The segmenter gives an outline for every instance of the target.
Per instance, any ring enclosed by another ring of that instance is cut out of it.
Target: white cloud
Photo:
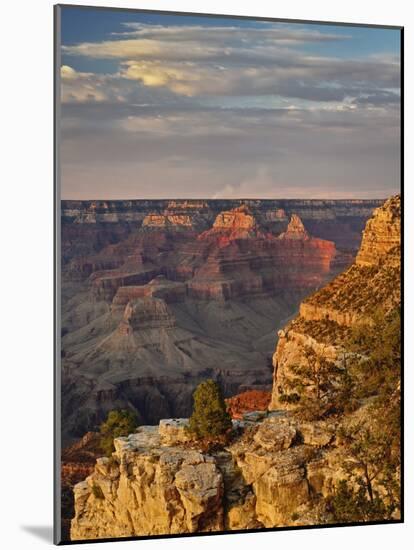
[[[389,56],[373,56],[355,59],[311,55],[301,50],[300,46],[305,43],[349,39],[343,35],[327,34],[307,29],[275,28],[268,25],[258,28],[183,26],[169,27],[136,24],[128,24],[130,38],[125,38],[95,42],[88,42],[62,47],[63,54],[81,56],[93,59],[109,59],[119,61],[119,79],[135,80],[146,87],[166,89],[177,95],[189,97],[227,95],[273,95],[322,101],[342,100],[347,96],[357,97],[363,90],[398,87],[399,60]]]

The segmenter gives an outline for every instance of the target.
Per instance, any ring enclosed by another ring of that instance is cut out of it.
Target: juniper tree
[[[100,425],[101,440],[100,445],[106,456],[110,456],[114,450],[114,446],[113,442],[114,438],[119,437],[126,436],[135,431],[137,424],[137,417],[135,412],[130,410],[113,410],[108,413],[107,419]]]
[[[227,411],[223,396],[219,385],[215,381],[210,379],[199,384],[193,395],[193,411],[189,423],[189,430],[198,438],[221,436],[232,427],[231,417]]]
[[[342,393],[344,389],[344,383],[345,369],[326,357],[323,351],[317,354],[310,346],[305,346],[304,351],[304,355],[305,361],[290,368],[291,375],[284,386],[290,391],[282,396],[280,400],[292,403],[297,403],[296,409],[296,414],[307,420],[312,420],[321,418],[328,413],[338,409],[342,400]]]

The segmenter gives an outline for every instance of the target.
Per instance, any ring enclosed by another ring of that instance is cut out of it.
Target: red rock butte
[[[285,232],[284,232],[278,237],[281,239],[304,240],[308,240],[310,237],[304,226],[302,221],[297,214],[292,214],[290,221]]]

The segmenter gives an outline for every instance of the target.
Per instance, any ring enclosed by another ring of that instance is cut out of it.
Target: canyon
[[[111,457],[98,457],[92,472],[74,487],[74,516],[70,524],[72,540],[268,528],[335,523],[331,503],[341,481],[348,480],[357,487],[363,472],[357,463],[354,477],[350,477],[346,430],[352,428],[358,432],[367,423],[372,429],[372,393],[368,400],[361,400],[351,411],[328,415],[316,420],[306,420],[295,414],[296,402],[282,399],[290,390],[289,381],[298,365],[306,361],[308,348],[312,348],[316,355],[334,361],[340,369],[347,368],[346,354],[353,354],[351,331],[377,321],[378,307],[385,322],[401,303],[401,269],[400,265],[401,205],[399,196],[390,199],[375,211],[365,227],[361,245],[352,265],[303,300],[297,315],[280,330],[273,354],[273,380],[271,394],[252,389],[226,401],[233,415],[232,438],[221,448],[204,451],[188,438],[187,418],[163,420],[157,425],[143,425],[128,436],[114,439],[115,451]],[[398,376],[400,365],[395,364],[394,383],[385,405],[390,410],[399,391]],[[383,489],[379,479],[372,478],[372,488],[380,494]],[[296,217],[292,219],[295,234],[305,231]],[[163,307],[160,316],[163,323],[171,323],[169,312]],[[390,518],[394,521],[400,520],[398,505]],[[399,467],[393,473],[393,483],[399,484]],[[369,357],[358,356],[358,361],[363,366]],[[94,439],[90,436],[79,447],[87,445]],[[128,313],[126,321],[134,317],[134,313]],[[249,222],[243,229],[253,230]]]
[[[272,387],[272,357],[277,333],[298,310],[302,300],[352,263],[357,253],[364,224],[381,201],[279,200],[177,200],[137,201],[62,201],[61,232],[61,305],[62,437],[65,446],[97,427],[111,408],[129,408],[135,411],[141,424],[156,424],[161,418],[189,416],[191,409],[191,396],[198,383],[208,377],[219,381],[227,398],[244,391],[270,391]]]

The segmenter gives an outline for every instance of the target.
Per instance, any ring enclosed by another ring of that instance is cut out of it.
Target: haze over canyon
[[[227,397],[249,390],[270,390],[272,382],[272,358],[278,331],[297,313],[300,301],[353,262],[360,243],[363,227],[375,208],[384,201],[374,200],[132,200],[128,201],[62,201],[62,432],[64,445],[97,427],[111,408],[129,408],[135,410],[141,423],[156,424],[161,418],[190,416],[192,392],[201,380],[211,378],[219,381]]]

